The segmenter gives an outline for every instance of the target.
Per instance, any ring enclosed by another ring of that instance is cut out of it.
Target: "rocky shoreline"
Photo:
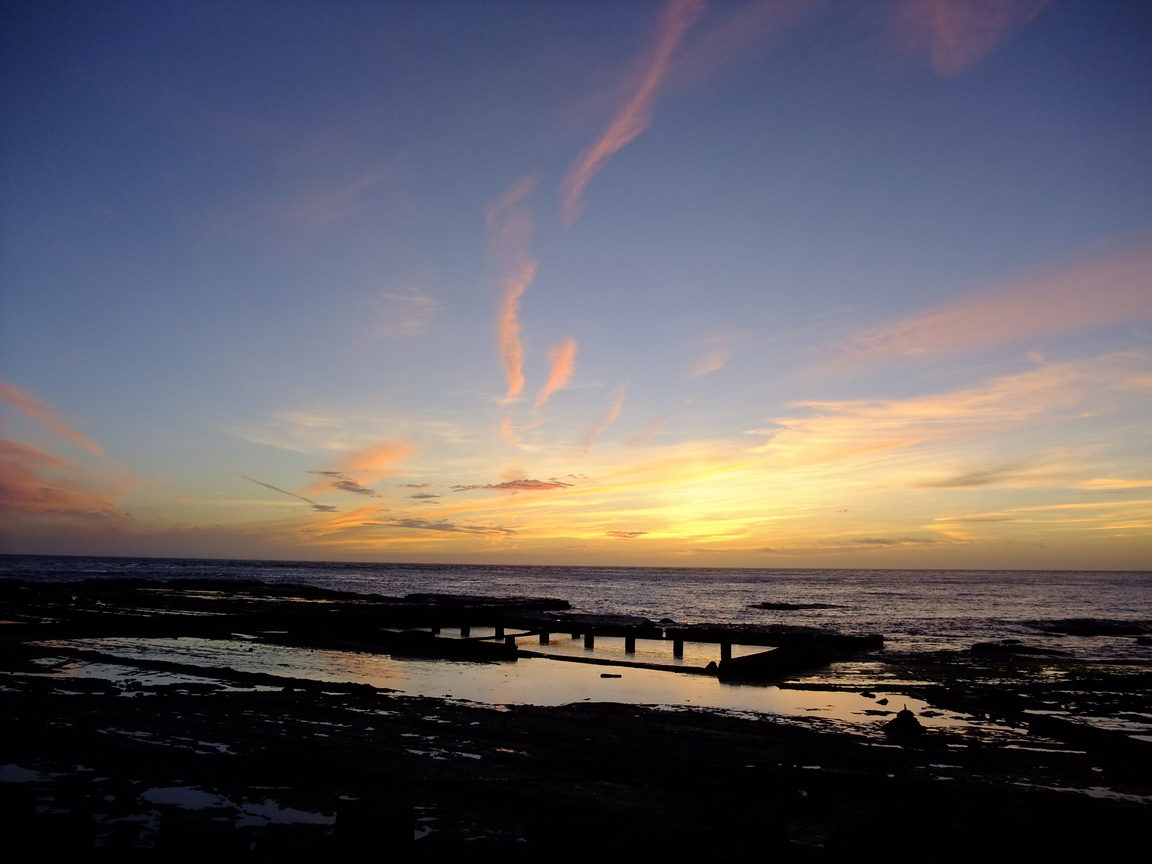
[[[871,659],[910,696],[975,715],[993,715],[1020,728],[1016,738],[991,738],[957,726],[899,738],[763,715],[610,703],[585,703],[555,707],[482,705],[402,695],[381,688],[108,655],[61,646],[61,640],[99,634],[170,635],[189,626],[229,633],[231,609],[253,615],[330,614],[324,607],[361,601],[335,592],[264,586],[145,585],[9,582],[1,586],[0,674],[0,811],[8,847],[28,854],[58,850],[77,860],[190,860],[212,855],[220,861],[386,858],[401,860],[497,860],[527,852],[567,860],[623,860],[645,855],[670,860],[871,860],[918,853],[953,861],[995,853],[1063,858],[1122,854],[1144,837],[1152,798],[1151,742],[1054,712],[1077,692],[1084,712],[1147,715],[1151,685],[1147,670],[1068,666],[1058,681],[1049,672],[1063,660],[1010,651]],[[60,674],[76,663],[128,665],[140,674],[114,679]],[[784,687],[854,687],[798,677]],[[149,671],[173,676],[169,684],[148,680]]]

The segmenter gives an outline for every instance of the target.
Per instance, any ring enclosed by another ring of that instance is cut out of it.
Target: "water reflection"
[[[928,711],[928,703],[898,694],[877,692],[868,698],[857,693],[790,690],[773,686],[722,684],[712,677],[653,670],[614,667],[531,658],[497,663],[467,663],[412,659],[397,660],[385,655],[274,646],[247,641],[188,638],[80,640],[51,644],[101,652],[128,659],[164,660],[208,667],[227,667],[244,672],[259,672],[319,681],[363,683],[409,695],[457,699],[496,705],[527,704],[553,706],[583,701],[604,701],[637,704],[702,707],[823,718],[858,724],[879,725],[889,717],[887,710],[906,706],[920,715],[925,726],[957,726],[972,723],[972,718],[945,712]],[[601,678],[606,668],[621,678]],[[886,696],[891,700],[887,708],[876,701]],[[91,670],[81,673],[74,663],[75,674],[96,674]],[[561,642],[554,647],[565,650]]]

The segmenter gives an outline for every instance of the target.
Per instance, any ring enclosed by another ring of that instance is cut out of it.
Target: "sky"
[[[0,50],[0,552],[415,562],[711,567],[1152,569],[1152,8],[1145,2],[1077,0],[705,0],[514,2],[3,1]]]

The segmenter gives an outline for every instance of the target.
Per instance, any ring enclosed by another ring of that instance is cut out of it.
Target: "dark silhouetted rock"
[[[749,608],[785,611],[836,608],[841,608],[832,604],[818,603],[800,603],[774,602],[761,602],[763,603],[751,604]]]
[[[1127,636],[1146,635],[1152,633],[1152,625],[1146,621],[1127,621],[1108,619],[1084,618],[1051,620],[1030,622],[1037,629],[1050,633],[1085,637],[1106,636]]]
[[[1048,649],[1024,645],[1019,640],[1007,639],[999,642],[976,643],[969,649],[972,654],[980,656],[1066,656],[1066,652],[1054,649]]]
[[[918,736],[923,734],[924,728],[913,712],[905,707],[890,721],[885,724],[885,733],[892,736]]]

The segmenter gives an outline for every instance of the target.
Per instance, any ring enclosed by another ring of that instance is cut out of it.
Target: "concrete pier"
[[[684,641],[680,639],[673,639],[673,657],[679,659],[683,659],[684,649]]]
[[[584,648],[587,650],[593,650],[595,646],[595,638],[593,632],[589,630],[584,635]]]
[[[460,626],[460,632],[461,638],[469,638],[471,630],[470,631],[470,626],[465,624]]]
[[[636,638],[633,636],[626,636],[625,638],[624,649],[626,654],[634,654],[636,651]]]
[[[539,635],[539,645],[548,645],[550,641],[550,633],[547,631],[541,631]]]
[[[732,659],[732,642],[720,642],[721,657],[721,661],[727,661]]]

